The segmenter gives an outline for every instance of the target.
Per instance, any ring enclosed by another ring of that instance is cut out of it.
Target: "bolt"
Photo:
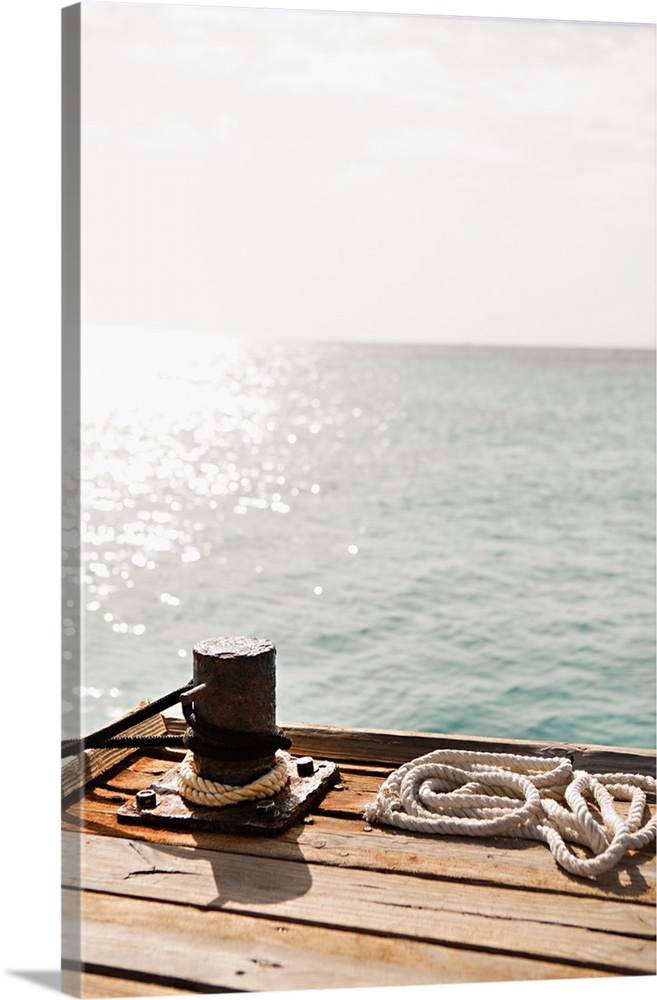
[[[297,768],[297,772],[300,777],[311,776],[315,773],[315,767],[313,758],[309,756],[305,756],[297,759],[296,764]]]
[[[273,814],[276,809],[276,803],[270,800],[265,800],[259,802],[256,807],[258,810],[267,814]]]
[[[157,804],[157,797],[155,791],[152,789],[144,789],[136,793],[135,799],[138,810],[146,810],[155,808]]]

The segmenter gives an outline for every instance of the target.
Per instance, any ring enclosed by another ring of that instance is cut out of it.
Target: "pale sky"
[[[646,25],[94,3],[83,3],[83,321],[96,325],[210,330],[244,337],[501,344],[654,347],[655,326],[655,27]]]

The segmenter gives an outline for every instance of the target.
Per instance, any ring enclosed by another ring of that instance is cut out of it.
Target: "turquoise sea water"
[[[641,746],[655,745],[654,352],[636,351],[298,344],[249,346],[204,335],[89,332],[84,366],[82,677],[65,695],[65,707],[82,705],[85,732],[145,698],[156,698],[191,678],[191,647],[210,636],[242,634],[271,638],[277,646],[278,720]]]

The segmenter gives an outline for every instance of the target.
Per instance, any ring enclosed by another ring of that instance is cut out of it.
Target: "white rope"
[[[628,851],[638,849],[656,838],[656,817],[649,818],[643,823],[647,802],[646,793],[655,793],[655,778],[630,774],[590,774],[573,768],[569,759],[532,757],[508,754],[485,754],[472,751],[438,750],[406,763],[388,777],[364,812],[364,819],[424,833],[454,835],[522,837],[546,842],[560,867],[575,875],[594,877],[612,868]],[[590,849],[594,857],[579,857],[565,845],[567,840]],[[614,799],[631,802],[627,818],[621,817],[614,807]],[[598,820],[590,807],[597,806]]]
[[[198,772],[198,765],[194,754],[190,751],[186,755],[181,764],[179,775],[179,792],[182,797],[198,805],[214,807],[222,807],[273,796],[285,786],[289,779],[288,755],[280,751],[276,753],[276,763],[273,768],[253,781],[243,786],[224,784],[201,777]]]

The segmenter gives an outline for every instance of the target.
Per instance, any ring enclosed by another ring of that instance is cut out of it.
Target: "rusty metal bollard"
[[[197,775],[223,785],[246,786],[278,765],[276,749],[291,751],[292,738],[276,726],[275,646],[271,641],[253,637],[218,637],[199,642],[193,649],[193,681],[173,693],[182,705],[187,728],[177,745],[185,747],[194,754]],[[304,817],[323,797],[339,776],[335,762],[288,754],[279,768],[278,791],[270,798],[229,804],[215,803],[197,805],[191,797],[186,797],[181,778],[182,761],[176,764],[144,790],[140,790],[135,801],[123,803],[117,811],[117,820],[121,823],[178,828],[210,828],[231,833],[256,833],[270,836],[282,832]]]
[[[193,648],[193,678],[195,686],[204,685],[194,699],[197,712],[202,719],[214,726],[238,731],[242,733],[274,734],[278,732],[276,724],[276,687],[275,668],[276,650],[272,641],[253,637],[217,637],[200,642]],[[201,777],[232,785],[245,785],[270,770],[275,765],[275,756],[271,754],[259,758],[240,761],[217,760],[195,754]]]

